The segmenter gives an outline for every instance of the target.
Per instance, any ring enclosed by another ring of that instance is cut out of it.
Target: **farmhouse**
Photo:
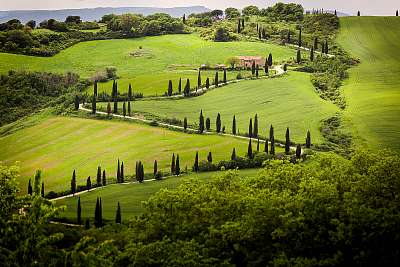
[[[236,57],[239,59],[239,66],[243,68],[248,68],[252,66],[252,65],[254,61],[256,65],[263,66],[265,62],[264,63],[264,59],[260,56],[240,56]]]

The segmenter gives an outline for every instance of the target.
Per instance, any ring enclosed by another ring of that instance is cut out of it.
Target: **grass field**
[[[33,177],[35,170],[42,169],[46,188],[46,192],[69,189],[72,172],[76,168],[78,184],[85,184],[86,178],[90,175],[95,180],[98,165],[107,171],[107,177],[116,177],[117,158],[125,162],[125,175],[134,175],[135,161],[140,160],[144,163],[145,172],[152,172],[154,159],[158,161],[159,170],[168,171],[171,159],[172,153],[179,153],[181,169],[184,170],[186,165],[190,169],[193,164],[196,152],[198,149],[200,160],[205,160],[208,152],[212,152],[214,162],[230,159],[233,147],[237,149],[237,154],[244,156],[247,151],[248,141],[214,135],[210,136],[190,134],[129,122],[97,120],[62,117],[52,117],[42,120],[36,125],[22,129],[0,138],[0,160],[9,165],[19,160],[21,173],[20,181],[22,192],[26,192],[26,188],[29,178]]]
[[[348,125],[354,130],[354,135],[359,138],[359,144],[375,148],[387,147],[400,151],[400,52],[400,17],[346,17],[340,19],[341,30],[337,41],[354,56],[360,58],[361,62],[358,66],[351,68],[349,72],[350,76],[343,87],[348,106],[345,113]]]
[[[215,121],[218,111],[221,115],[222,125],[226,125],[226,132],[231,132],[233,115],[235,115],[239,132],[244,133],[248,132],[249,119],[257,113],[259,121],[259,132],[264,136],[271,123],[275,129],[275,138],[279,140],[285,140],[286,127],[290,127],[292,140],[304,144],[306,133],[309,128],[314,143],[319,143],[323,140],[319,130],[321,120],[334,114],[339,109],[333,104],[323,100],[317,95],[312,85],[308,74],[294,72],[290,72],[284,77],[240,82],[213,90],[199,97],[175,100],[155,100],[135,101],[132,106],[133,111],[147,113],[164,118],[177,118],[182,120],[187,116],[189,124],[197,124],[201,108],[205,117],[211,117],[211,128],[215,130]],[[105,108],[106,103],[99,103],[98,105]]]
[[[111,220],[115,219],[115,215],[117,203],[120,202],[123,220],[126,220],[142,213],[144,208],[142,202],[147,200],[155,193],[162,189],[174,189],[180,184],[191,179],[199,179],[202,181],[210,181],[214,176],[219,174],[221,172],[211,172],[207,173],[192,174],[179,177],[171,177],[161,181],[142,183],[144,184],[131,184],[125,185],[117,184],[102,188],[80,195],[82,210],[82,218],[88,218],[92,219],[94,216],[94,210],[97,197],[101,197],[103,205],[103,217],[106,219]],[[72,197],[56,201],[57,206],[66,206],[65,210],[60,216],[74,220],[76,219],[77,199],[79,197]],[[239,173],[241,177],[253,176],[260,170],[256,169],[251,169],[249,170],[240,170]]]
[[[83,42],[65,50],[50,58],[0,53],[0,74],[12,69],[17,70],[25,69],[30,70],[60,72],[77,72],[83,77],[87,78],[109,66],[116,66],[119,78],[119,92],[127,91],[130,82],[136,92],[141,92],[145,95],[163,94],[166,90],[169,78],[176,81],[180,78],[190,78],[197,74],[191,70],[199,68],[201,64],[210,64],[225,63],[226,59],[232,56],[245,55],[260,55],[266,57],[271,51],[275,61],[281,61],[295,56],[295,51],[289,48],[272,44],[253,42],[208,42],[203,40],[195,34],[189,35],[170,35],[132,39],[106,40]],[[99,92],[111,90],[110,83],[99,84]],[[133,52],[136,56],[131,55]]]

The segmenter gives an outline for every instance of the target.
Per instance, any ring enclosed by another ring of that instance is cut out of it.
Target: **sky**
[[[0,10],[18,10],[41,9],[55,9],[78,8],[103,7],[141,7],[145,6],[162,7],[190,6],[197,5],[205,6],[211,9],[224,9],[227,7],[232,7],[241,8],[248,5],[256,5],[260,7],[264,7],[272,5],[277,2],[293,2],[302,4],[308,10],[314,8],[323,8],[327,10],[337,10],[349,14],[354,14],[359,10],[365,15],[393,15],[398,8],[400,11],[400,0],[336,0],[332,1],[320,0],[296,0],[288,1],[282,0],[278,1],[272,0],[232,0],[228,1],[214,0],[57,0],[0,0]]]

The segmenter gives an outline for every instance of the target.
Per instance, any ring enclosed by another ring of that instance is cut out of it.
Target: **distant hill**
[[[34,20],[39,23],[40,22],[52,18],[63,22],[67,16],[74,15],[80,16],[83,20],[88,21],[99,20],[103,15],[112,13],[116,14],[133,13],[148,15],[156,13],[167,13],[174,17],[179,17],[186,14],[207,12],[211,10],[202,6],[191,6],[189,7],[159,8],[153,7],[116,7],[118,8],[107,7],[76,9],[48,10],[22,10],[0,11],[0,22],[5,22],[11,19],[18,18],[21,22],[25,23],[30,20]]]

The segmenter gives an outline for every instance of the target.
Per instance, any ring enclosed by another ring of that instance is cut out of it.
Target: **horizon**
[[[271,1],[264,1],[256,0],[252,1],[246,0],[232,0],[229,5],[218,3],[208,0],[193,0],[189,2],[180,0],[169,0],[165,1],[155,0],[144,1],[142,0],[134,2],[125,0],[117,0],[113,2],[102,0],[68,0],[58,3],[48,0],[41,0],[33,3],[27,0],[23,0],[16,2],[7,2],[1,0],[3,8],[0,11],[4,12],[11,11],[30,11],[53,10],[95,9],[96,8],[123,8],[127,7],[148,8],[184,8],[198,6],[205,7],[211,9],[224,9],[228,7],[234,7],[240,9],[249,5],[255,5],[260,8],[264,8],[273,5],[278,2],[291,3],[297,3],[302,5],[305,10],[320,9],[322,8],[331,11],[335,10],[350,15],[354,15],[359,9],[363,15],[378,16],[392,15],[398,9],[400,5],[393,0],[385,0],[378,3],[364,3],[360,0],[350,2],[345,0],[340,0],[333,3],[317,0],[280,1],[273,0]],[[361,6],[364,8],[357,8]]]

